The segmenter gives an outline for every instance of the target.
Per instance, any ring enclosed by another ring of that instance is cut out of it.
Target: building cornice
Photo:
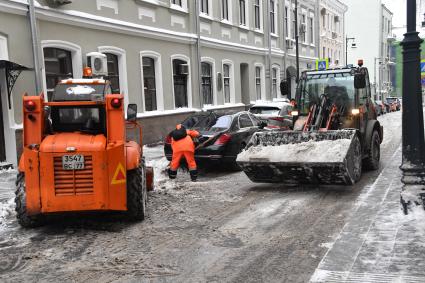
[[[157,39],[164,39],[170,41],[182,43],[196,43],[196,34],[177,32],[159,28],[123,21],[72,10],[58,10],[43,6],[39,6],[35,7],[37,19],[47,21],[75,26],[85,27],[89,27],[93,29],[113,31],[131,35],[135,35]],[[7,12],[20,15],[26,15],[27,11],[26,4],[22,2],[0,0],[0,10],[3,12]]]
[[[51,22],[60,23],[68,25],[122,33],[126,34],[181,43],[192,44],[196,43],[197,34],[191,33],[186,33],[170,31],[165,29],[157,28],[99,16],[73,10],[58,10],[43,6],[37,4],[36,11],[37,19]],[[204,46],[218,49],[229,50],[238,52],[242,51],[252,54],[256,54],[263,55],[268,53],[268,49],[266,48],[247,45],[201,36],[201,41]],[[27,12],[27,4],[21,1],[5,0],[0,0],[0,11],[25,16]],[[285,52],[279,49],[272,49],[272,55],[277,56],[284,56]]]

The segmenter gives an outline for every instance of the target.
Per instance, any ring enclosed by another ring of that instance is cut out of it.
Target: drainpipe
[[[41,79],[41,71],[39,57],[39,52],[38,35],[36,22],[36,18],[34,4],[34,0],[28,0],[28,4],[29,20],[31,32],[32,44],[33,57],[34,65],[35,77],[36,93],[38,94],[42,92]]]
[[[274,94],[272,92],[273,85],[272,78],[272,57],[271,38],[271,27],[270,22],[271,24],[271,20],[270,18],[267,25],[268,29],[268,54],[267,59],[268,63],[269,81],[269,91],[271,95],[271,100],[273,100],[273,96]],[[267,13],[268,17],[265,18],[269,18],[270,16],[271,7],[270,6],[270,1],[267,1]]]
[[[201,64],[201,44],[200,23],[200,12],[199,1],[195,0],[195,7],[196,13],[195,22],[197,37],[197,46],[196,50],[198,62],[197,67],[198,79],[199,97],[200,109],[204,108],[203,107],[202,86],[202,80],[201,69],[202,71]]]

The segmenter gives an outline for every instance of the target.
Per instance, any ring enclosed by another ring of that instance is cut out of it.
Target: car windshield
[[[355,98],[354,77],[350,72],[343,72],[341,73],[336,73],[314,74],[306,75],[302,81],[298,90],[298,103],[303,114],[304,113],[308,113],[311,105],[319,103],[321,95],[327,95],[330,101],[346,108],[350,108],[354,103]]]
[[[106,84],[58,84],[55,89],[52,98],[53,101],[83,101],[102,100],[104,99],[105,89]]]
[[[248,111],[253,114],[268,115],[278,115],[281,108],[269,106],[254,106]]]
[[[397,101],[397,98],[386,98],[386,100],[388,103],[392,103]]]

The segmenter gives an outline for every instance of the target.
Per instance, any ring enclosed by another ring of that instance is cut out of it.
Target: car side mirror
[[[137,104],[129,104],[127,110],[127,121],[136,121],[137,119]]]
[[[354,85],[356,89],[364,89],[366,86],[366,78],[365,74],[356,74],[354,78]]]
[[[264,129],[267,125],[267,123],[263,121],[262,120],[259,124],[259,129]]]

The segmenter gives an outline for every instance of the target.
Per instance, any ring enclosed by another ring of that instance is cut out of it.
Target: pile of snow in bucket
[[[343,162],[349,150],[351,140],[347,139],[340,139],[338,140],[311,141],[294,144],[288,144],[273,146],[254,146],[249,148],[238,155],[237,161],[242,162],[258,161],[263,162],[298,162],[302,163],[323,162]]]

